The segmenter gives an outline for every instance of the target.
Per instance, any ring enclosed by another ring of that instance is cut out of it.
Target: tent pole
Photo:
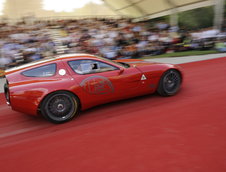
[[[170,21],[169,21],[171,26],[178,26],[178,15],[177,4],[173,1],[175,0],[165,0],[166,4],[167,3],[172,7],[170,17]]]
[[[224,5],[225,1],[223,0],[215,0],[214,13],[214,28],[220,30],[222,29],[223,20],[224,16]]]

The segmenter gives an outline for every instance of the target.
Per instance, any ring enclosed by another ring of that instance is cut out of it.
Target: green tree
[[[214,10],[213,7],[202,7],[204,8],[200,8],[183,12],[179,13],[179,26],[185,28],[189,30],[189,29],[193,30],[203,28],[209,27],[213,26]]]

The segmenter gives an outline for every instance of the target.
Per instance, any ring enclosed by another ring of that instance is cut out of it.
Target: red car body
[[[79,100],[81,110],[86,109],[101,104],[118,100],[151,93],[155,92],[157,89],[161,78],[166,71],[171,69],[177,71],[182,76],[181,70],[179,66],[170,64],[153,63],[140,60],[131,59],[117,60],[118,63],[91,55],[85,54],[77,54],[73,55],[62,55],[54,58],[42,60],[10,69],[5,71],[5,75],[7,82],[5,89],[5,93],[8,104],[11,106],[13,110],[33,115],[39,114],[40,106],[43,100],[51,93],[59,91],[65,91],[76,95]],[[92,61],[106,65],[112,66],[114,70],[83,74],[79,73],[76,73],[70,65],[71,62],[77,61],[78,60],[85,60]],[[51,64],[54,64],[56,68],[54,74],[50,76],[47,71],[47,76],[28,76],[24,75],[24,72]]]

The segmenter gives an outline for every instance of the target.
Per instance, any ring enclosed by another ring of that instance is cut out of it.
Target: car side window
[[[22,72],[22,75],[29,77],[49,77],[55,75],[56,71],[56,64],[50,64],[48,65],[47,65],[39,67],[32,69]]]
[[[73,61],[70,61],[68,62],[70,66],[76,73],[81,74],[86,74],[97,73],[109,71],[117,70],[118,68],[109,64],[102,62],[94,60],[77,60]]]

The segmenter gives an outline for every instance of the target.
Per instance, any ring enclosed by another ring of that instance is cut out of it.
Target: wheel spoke
[[[180,77],[178,73],[173,71],[170,71],[170,72],[166,74],[163,80],[164,81],[163,84],[164,90],[168,93],[172,93],[176,92],[180,85]]]
[[[56,94],[51,96],[48,100],[46,104],[46,114],[47,118],[54,122],[62,122],[66,121],[70,119],[74,116],[77,111],[78,108],[77,103],[72,95],[65,93],[61,93],[63,94]]]

